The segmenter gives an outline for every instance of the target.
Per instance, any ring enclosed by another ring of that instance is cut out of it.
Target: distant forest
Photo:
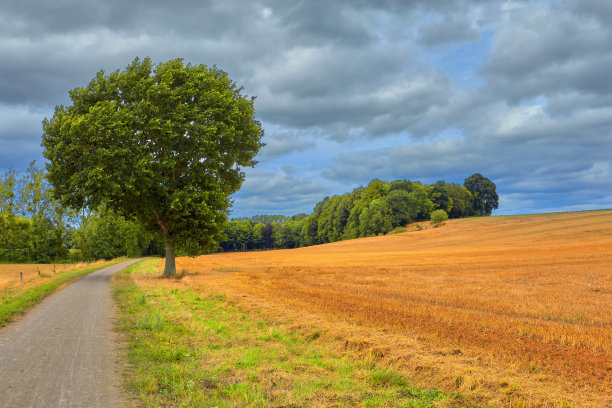
[[[478,173],[467,178],[463,185],[441,181],[431,185],[404,180],[388,182],[375,179],[365,187],[359,187],[346,194],[325,198],[315,206],[312,215],[302,214],[293,216],[273,215],[262,215],[230,220],[225,230],[226,240],[219,243],[220,251],[236,251],[293,248],[401,231],[411,222],[428,220],[434,211],[443,210],[452,218],[487,215],[499,207],[495,183]],[[22,263],[27,262],[69,262],[164,254],[163,244],[160,239],[143,231],[139,224],[104,208],[84,213],[74,213],[63,207],[53,198],[52,187],[46,179],[46,170],[36,168],[34,161],[21,177],[12,170],[0,176],[0,262]]]
[[[320,244],[361,237],[373,236],[404,231],[407,224],[418,221],[429,221],[432,211],[443,210],[451,218],[490,215],[498,206],[499,200],[494,182],[477,173],[465,179],[463,185],[439,181],[431,185],[405,180],[387,182],[376,179],[372,181],[365,187],[361,186],[346,194],[326,197],[314,207],[313,215],[300,214],[293,216],[271,215],[260,215],[249,218],[237,218],[230,221],[226,231],[227,240],[219,244],[224,251],[236,251],[293,248]]]

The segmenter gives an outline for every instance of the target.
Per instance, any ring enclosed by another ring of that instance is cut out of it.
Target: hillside
[[[221,254],[177,259],[177,270],[187,274],[179,283],[204,291],[211,290],[225,294],[242,306],[259,310],[294,325],[314,325],[322,328],[325,338],[347,352],[357,354],[369,353],[425,384],[449,390],[455,389],[481,403],[510,406],[520,400],[531,406],[605,406],[611,403],[612,365],[612,210],[449,220],[443,227],[418,230],[414,225],[401,234],[352,240],[291,250]]]

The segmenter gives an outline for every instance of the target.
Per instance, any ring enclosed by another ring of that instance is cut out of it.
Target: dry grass
[[[12,286],[18,285],[34,286],[41,281],[40,278],[55,274],[102,264],[107,261],[99,261],[95,262],[87,263],[84,262],[71,264],[0,264],[0,291]],[[21,281],[20,273],[23,273],[23,281]]]
[[[52,265],[37,265],[0,265],[0,275],[3,279],[0,289],[0,328],[37,304],[54,291],[95,270],[117,263],[122,259],[115,260],[90,264],[83,263],[56,267]],[[21,274],[25,276],[21,280]]]
[[[130,368],[125,372],[126,390],[133,394],[133,406],[160,407],[312,407],[357,408],[410,407],[414,408],[441,407],[474,408],[456,393],[446,394],[437,390],[421,389],[399,372],[379,363],[379,355],[370,354],[356,360],[342,348],[338,350],[334,342],[326,341],[316,325],[299,325],[270,314],[262,315],[256,308],[239,305],[232,299],[201,287],[197,291],[182,287],[178,280],[159,279],[150,260],[130,267],[115,277],[115,298],[119,307],[120,327],[129,343],[126,348]]]
[[[176,284],[194,287],[204,286],[225,293],[243,305],[267,310],[273,315],[292,321],[314,322],[325,329],[329,339],[340,343],[350,352],[372,352],[429,386],[455,388],[479,401],[499,406],[569,406],[612,406],[612,210],[508,217],[493,217],[449,221],[443,227],[388,236],[362,239],[293,250],[223,254],[177,259],[177,268],[187,270],[187,276]]]

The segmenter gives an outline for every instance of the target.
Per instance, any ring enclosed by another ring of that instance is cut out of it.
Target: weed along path
[[[116,335],[113,331],[114,310],[110,279],[112,274],[139,260],[130,260],[99,270],[84,277],[48,298],[16,322],[0,330],[0,407],[116,407],[122,405],[120,394],[120,376],[116,368]]]

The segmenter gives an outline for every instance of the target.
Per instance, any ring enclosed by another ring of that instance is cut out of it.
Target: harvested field
[[[23,274],[23,285],[35,285],[38,279],[45,276],[50,276],[56,273],[61,273],[72,270],[79,269],[104,263],[106,261],[99,261],[94,263],[58,264],[0,264],[0,291],[10,286],[15,284],[21,280],[20,272]]]
[[[603,407],[612,405],[612,210],[454,220],[437,229],[430,228],[394,235],[360,239],[292,250],[221,254],[177,259],[177,269],[187,274],[178,284],[224,293],[246,308],[256,308],[276,317],[298,324],[315,324],[323,329],[328,339],[352,353],[376,353],[382,361],[401,369],[427,386],[458,390],[478,402],[498,406],[568,406]]]

